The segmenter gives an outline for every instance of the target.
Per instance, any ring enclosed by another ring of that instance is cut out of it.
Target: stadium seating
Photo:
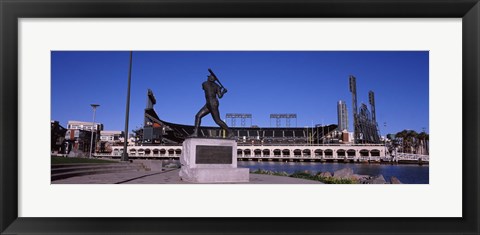
[[[231,127],[230,129],[238,141],[238,145],[249,145],[253,144],[258,145],[264,144],[285,145],[316,143],[324,136],[321,132],[318,134],[314,130],[313,139],[308,137],[304,127],[287,127],[283,128],[279,127],[274,128],[270,127],[265,128]],[[165,145],[179,144],[183,143],[183,140],[193,133],[194,127],[189,125],[185,125],[166,122],[159,119],[155,112],[150,110],[146,110],[146,116],[165,130],[161,142]],[[218,127],[200,127],[199,137],[223,137],[223,131]],[[323,128],[326,135],[336,129],[338,125],[330,125]],[[309,135],[312,135],[310,130]]]

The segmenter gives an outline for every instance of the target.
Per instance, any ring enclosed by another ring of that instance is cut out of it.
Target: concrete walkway
[[[164,171],[146,171],[126,172],[102,174],[79,176],[60,180],[52,181],[51,184],[192,184],[180,180],[179,173],[179,169],[164,169]],[[239,183],[242,184],[322,184],[321,182],[309,180],[286,177],[278,176],[254,174],[250,174],[250,182],[246,183]]]

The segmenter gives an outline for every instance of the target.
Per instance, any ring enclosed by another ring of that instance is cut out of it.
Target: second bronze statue
[[[216,76],[211,69],[207,70],[211,73],[207,77],[207,81],[202,83],[202,88],[205,94],[206,103],[198,112],[195,117],[195,125],[193,134],[189,137],[198,137],[198,134],[201,123],[201,119],[206,115],[211,114],[214,121],[218,125],[225,131],[227,139],[233,137],[233,133],[229,129],[225,122],[222,121],[220,117],[219,107],[219,103],[218,99],[221,99],[226,92],[227,94],[227,89],[223,87]],[[215,82],[215,81],[219,81],[220,85]]]

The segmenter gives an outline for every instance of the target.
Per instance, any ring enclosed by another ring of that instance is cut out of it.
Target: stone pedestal
[[[187,138],[183,143],[183,147],[182,154],[180,158],[181,165],[181,169],[179,174],[181,179],[188,182],[201,183],[222,183],[245,182],[249,181],[249,168],[237,168],[237,145],[235,140],[225,139],[193,138]]]

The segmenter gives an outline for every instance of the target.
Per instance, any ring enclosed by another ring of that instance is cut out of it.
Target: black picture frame
[[[215,234],[266,234],[374,234],[479,234],[479,163],[478,158],[479,106],[480,50],[480,6],[477,0],[302,0],[223,0],[146,0],[142,1],[128,0],[117,1],[69,0],[0,0],[1,25],[0,30],[1,45],[0,70],[0,166],[1,176],[0,191],[1,195],[0,230],[1,234],[105,234],[188,234],[192,233]],[[359,17],[380,18],[462,18],[463,61],[462,94],[462,119],[463,185],[462,218],[30,218],[18,217],[18,141],[18,18],[49,18],[82,18],[163,17],[261,17],[289,18],[324,17],[347,18]]]

